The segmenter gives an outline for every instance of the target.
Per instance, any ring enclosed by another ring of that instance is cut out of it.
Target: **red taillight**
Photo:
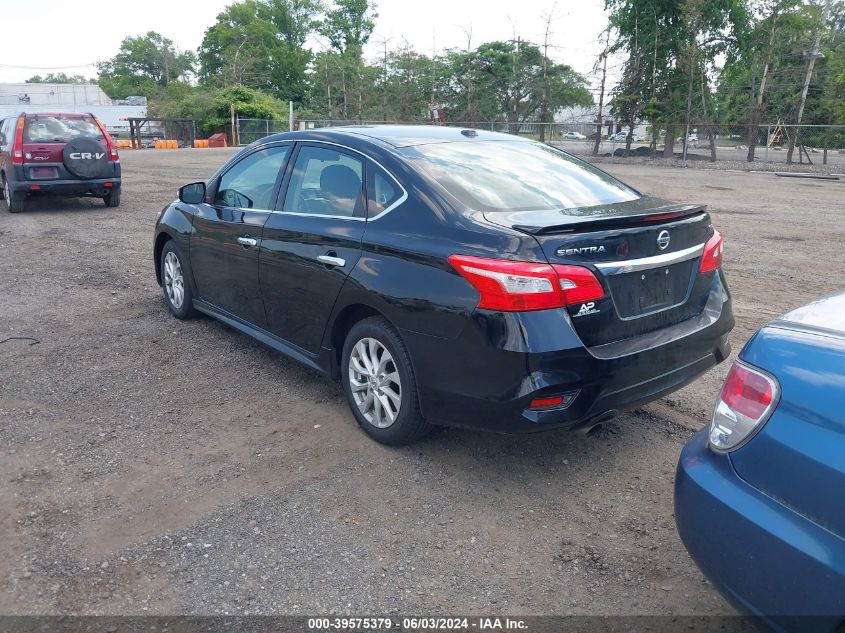
[[[726,404],[735,412],[756,420],[760,418],[772,402],[774,395],[774,389],[768,378],[761,374],[753,371],[740,364],[734,364],[726,380],[720,393],[720,400]]]
[[[593,273],[585,267],[569,265],[552,265],[558,277],[560,287],[564,296],[565,304],[570,305],[595,300],[604,296],[604,291],[600,283]]]
[[[19,117],[16,127],[12,151],[12,162],[16,164],[21,164],[24,162],[23,151],[23,134],[25,122],[25,117],[23,115]]]
[[[706,242],[700,263],[699,272],[706,272],[718,269],[721,266],[723,253],[723,239],[719,231],[714,230],[713,236]]]
[[[569,304],[598,299],[604,296],[603,288],[589,269],[577,266],[552,265],[544,263],[528,262],[494,259],[460,255],[451,255],[449,261],[476,289],[481,296],[477,308],[505,311],[529,311],[563,307]]]
[[[548,408],[558,406],[564,403],[564,396],[556,396],[554,397],[540,398],[532,400],[530,404],[530,408]]]
[[[115,144],[112,138],[98,117],[94,116],[94,120],[100,129],[105,139],[108,153],[109,153],[109,161],[115,162],[119,160],[118,152]]]
[[[710,443],[716,450],[727,451],[734,450],[747,441],[753,434],[770,416],[777,402],[779,387],[774,378],[738,360],[732,366],[718,397],[710,427]]]

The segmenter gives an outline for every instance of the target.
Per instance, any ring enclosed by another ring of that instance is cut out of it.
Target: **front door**
[[[191,267],[200,299],[230,314],[264,329],[266,320],[258,279],[258,261],[263,227],[273,209],[290,144],[279,144],[259,149],[245,156],[227,169],[209,189],[210,203],[198,205],[198,211],[194,218],[190,245]]]
[[[259,274],[267,316],[267,329],[274,334],[310,354],[318,354],[326,324],[342,285],[360,257],[362,239],[366,224],[363,189],[364,159],[357,154],[328,144],[300,143],[298,147],[284,196],[279,196],[278,211],[270,216],[264,228],[259,264]]]

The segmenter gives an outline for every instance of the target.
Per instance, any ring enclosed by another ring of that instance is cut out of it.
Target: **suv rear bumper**
[[[121,190],[121,178],[105,178],[85,180],[49,180],[9,181],[9,186],[13,193],[35,195],[78,196],[91,195],[101,197],[106,195],[112,191]],[[110,186],[105,185],[110,182]]]
[[[423,415],[432,422],[511,433],[526,433],[551,429],[588,427],[619,412],[635,408],[684,386],[729,356],[728,335],[734,324],[730,299],[721,275],[714,276],[707,305],[699,317],[637,337],[591,348],[583,346],[565,309],[520,313],[478,312],[457,339],[447,340],[405,331],[401,332],[413,357]],[[569,406],[545,409],[531,409],[533,399],[574,394]]]

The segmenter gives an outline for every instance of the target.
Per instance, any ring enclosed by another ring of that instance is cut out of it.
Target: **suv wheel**
[[[120,205],[121,193],[120,189],[115,189],[117,190],[112,190],[109,194],[103,197],[104,202],[106,207],[117,207]]]
[[[24,211],[26,202],[25,196],[21,196],[13,195],[8,183],[4,177],[3,179],[3,195],[7,208],[10,213],[18,213]]]
[[[415,378],[408,351],[395,329],[382,317],[371,317],[358,322],[348,334],[343,348],[341,378],[347,399],[354,416],[364,431],[378,442],[390,445],[408,444],[424,437],[433,427],[423,419],[420,411]]]
[[[177,318],[181,320],[189,319],[195,315],[192,300],[192,291],[186,276],[182,257],[172,240],[167,242],[162,250],[160,264],[163,294],[169,311]]]

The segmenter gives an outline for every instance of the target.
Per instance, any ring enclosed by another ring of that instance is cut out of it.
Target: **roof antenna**
[[[462,129],[460,133],[465,136],[468,137],[477,137],[478,135],[477,131],[472,129]]]

